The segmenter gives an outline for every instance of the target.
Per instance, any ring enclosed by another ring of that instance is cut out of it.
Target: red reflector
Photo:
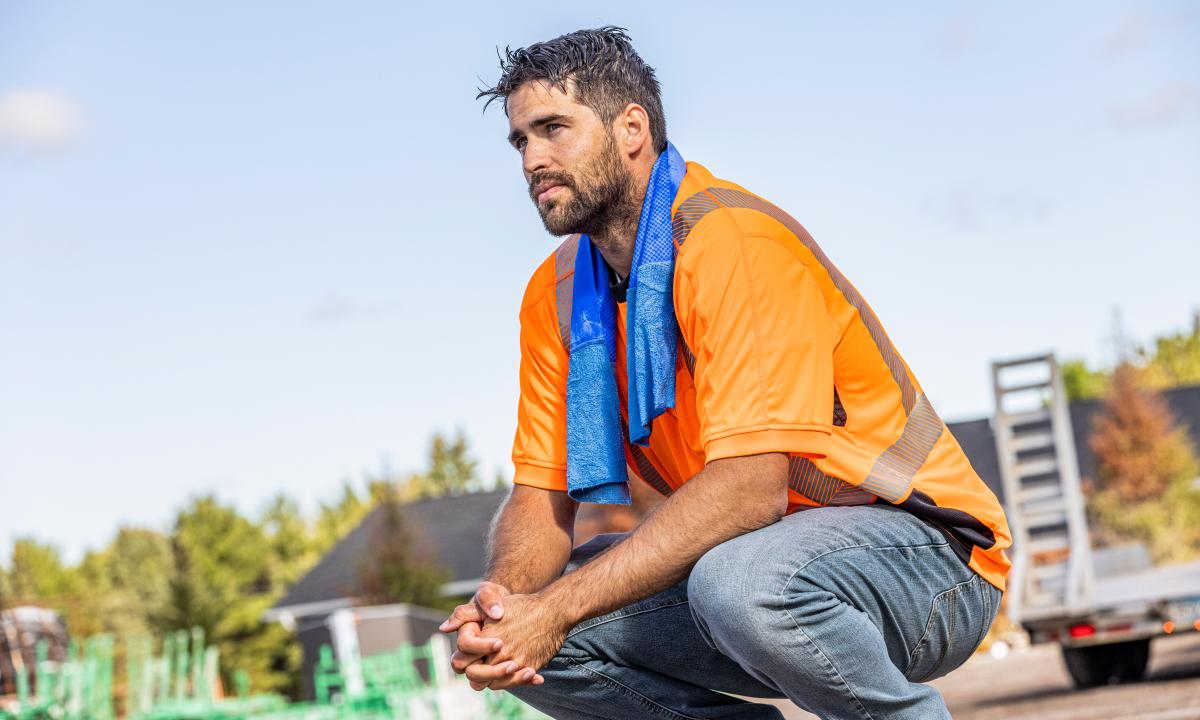
[[[1077,638],[1092,636],[1096,633],[1096,627],[1090,624],[1078,624],[1070,627],[1069,631],[1070,637]]]

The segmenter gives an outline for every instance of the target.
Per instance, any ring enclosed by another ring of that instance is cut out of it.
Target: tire
[[[1061,647],[1064,663],[1077,688],[1090,688],[1114,682],[1123,683],[1141,680],[1145,675],[1149,659],[1150,639],[1145,639],[1118,643],[1073,648]]]

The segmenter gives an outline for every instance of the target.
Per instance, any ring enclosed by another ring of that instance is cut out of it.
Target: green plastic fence
[[[403,645],[389,652],[340,664],[328,646],[322,646],[314,674],[315,702],[290,704],[278,694],[251,694],[248,674],[234,672],[234,696],[221,698],[218,649],[206,645],[202,629],[169,633],[161,639],[157,656],[152,638],[137,635],[126,640],[127,688],[125,698],[126,720],[446,720],[463,716],[446,705],[462,695],[464,681],[451,673],[437,638],[421,646]],[[50,662],[44,642],[37,646],[33,677],[25,667],[16,676],[17,693],[15,706],[0,709],[0,720],[114,720],[113,677],[114,639],[107,634],[89,638],[80,645],[72,641],[65,662]],[[545,717],[505,693],[485,691],[482,698],[466,693],[483,714],[470,720],[531,720]]]

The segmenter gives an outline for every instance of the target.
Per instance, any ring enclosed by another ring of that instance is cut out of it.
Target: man
[[[521,393],[514,451],[515,487],[493,524],[487,579],[441,628],[459,634],[453,664],[477,688],[505,689],[555,718],[780,718],[777,708],[732,697],[785,697],[823,718],[948,718],[941,695],[923,682],[951,671],[973,653],[997,612],[1009,563],[1003,552],[1011,540],[1002,511],[930,404],[868,305],[799,224],[763,199],[688,162],[668,143],[657,80],[619,28],[573,33],[506,54],[499,83],[480,95],[502,100],[532,198],[550,234],[571,236],[534,272],[521,306]],[[572,551],[572,526],[578,502],[628,502],[628,482],[645,481],[668,497],[627,536],[603,538]]]

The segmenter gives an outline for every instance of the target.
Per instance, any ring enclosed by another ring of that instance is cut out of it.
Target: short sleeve
[[[675,302],[684,339],[695,357],[694,373],[698,418],[706,462],[724,458],[781,451],[820,459],[828,453],[832,422],[834,326],[813,271],[803,260],[806,251],[790,233],[763,230],[763,223],[752,223],[750,232],[742,229],[730,210],[715,211],[688,236],[686,252],[681,252]]]
[[[566,455],[566,397],[568,356],[559,337],[553,290],[553,266],[547,280],[544,265],[535,275],[526,291],[520,317],[520,340],[521,358],[519,372],[520,393],[517,424],[512,457],[515,467],[513,483],[553,490],[567,490]]]

